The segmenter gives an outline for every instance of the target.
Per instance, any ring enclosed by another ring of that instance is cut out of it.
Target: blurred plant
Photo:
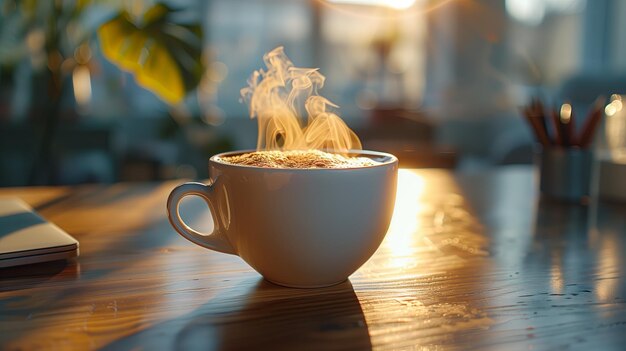
[[[133,74],[138,84],[169,104],[178,104],[199,82],[204,71],[202,60],[202,32],[199,20],[191,21],[178,10],[159,2],[135,0],[122,1],[72,0],[39,1],[33,0],[0,0],[0,71],[4,81],[13,80],[4,78],[19,65],[29,61],[34,74],[33,81],[44,82],[47,92],[36,91],[32,94],[44,112],[33,117],[43,120],[39,125],[40,143],[37,154],[33,161],[30,183],[42,174],[49,173],[54,134],[59,121],[62,95],[68,78],[72,75],[76,100],[80,103],[84,95],[80,90],[84,88],[90,89],[89,76],[92,55],[90,41],[96,31],[105,57],[120,68]],[[41,89],[42,84],[34,84],[33,89]]]
[[[87,5],[87,1],[51,1],[41,2],[30,0],[25,1],[3,0],[0,9],[2,17],[0,40],[0,68],[4,71],[11,71],[20,64],[28,62],[35,75],[48,76],[48,92],[52,100],[57,100],[61,93],[64,76],[71,72],[71,65],[75,51],[80,45],[86,41],[88,35],[83,26],[79,25],[80,14],[84,11]]]
[[[171,104],[180,103],[188,92],[195,89],[201,78],[204,71],[202,60],[202,29],[199,23],[182,23],[175,21],[179,11],[162,4],[156,4],[141,15],[134,15],[124,10],[109,21],[100,26],[98,33],[102,51],[105,57],[121,68],[133,74],[138,84],[154,93],[165,101]]]
[[[150,1],[113,1],[81,0],[33,1],[0,0],[0,67],[4,71],[11,70],[25,59],[29,60],[35,72],[48,71],[53,76],[54,92],[59,93],[62,83],[62,77],[72,71],[76,64],[84,64],[92,57],[87,45],[96,29],[104,56],[120,68],[133,74],[138,84],[154,93],[167,103],[174,104],[181,102],[185,95],[197,86],[204,71],[202,59],[202,30],[199,20],[189,20],[182,9],[175,9],[167,5]]]

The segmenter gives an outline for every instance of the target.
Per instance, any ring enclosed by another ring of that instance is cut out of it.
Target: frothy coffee
[[[365,157],[352,157],[335,154],[317,150],[289,150],[285,151],[259,151],[231,156],[222,156],[218,160],[231,164],[243,165],[270,168],[293,168],[304,169],[327,168],[351,168],[373,166],[381,163]]]

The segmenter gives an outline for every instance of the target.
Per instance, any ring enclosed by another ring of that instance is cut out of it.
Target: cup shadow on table
[[[243,294],[238,294],[241,288],[221,294],[188,314],[160,323],[142,331],[113,342],[105,347],[104,350],[130,349],[141,347],[146,349],[223,350],[234,350],[249,349],[290,350],[351,349],[368,350],[372,348],[367,324],[358,299],[349,280],[333,287],[318,289],[296,289],[281,287],[261,279]]]

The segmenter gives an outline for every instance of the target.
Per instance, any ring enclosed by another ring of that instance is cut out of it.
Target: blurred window
[[[407,0],[386,1],[374,0],[347,0],[330,2],[321,0],[303,1],[275,0],[261,2],[250,0],[214,0],[208,7],[208,18],[206,25],[208,51],[211,59],[217,61],[221,71],[228,74],[227,80],[222,74],[213,92],[216,96],[211,100],[229,116],[241,117],[247,115],[245,106],[239,102],[239,91],[252,71],[263,66],[262,55],[280,44],[284,46],[286,52],[296,65],[302,67],[320,67],[327,80],[322,94],[341,106],[341,115],[349,117],[362,115],[362,111],[380,105],[416,105],[421,101],[425,79],[424,74],[425,56],[423,51],[426,28],[423,10],[425,1]]]
[[[531,85],[544,85],[554,87],[579,70],[582,63],[581,56],[583,42],[584,22],[583,11],[585,7],[585,0],[505,0],[506,14],[510,17],[507,41],[510,50],[512,76],[520,83]]]
[[[422,100],[425,80],[425,48],[426,30],[425,1],[405,0],[390,1],[370,0],[334,0],[330,2],[321,2],[321,39],[324,45],[323,74],[327,75],[333,94],[345,97],[345,106],[356,106],[361,109],[370,109],[377,106],[386,106],[416,108]]]

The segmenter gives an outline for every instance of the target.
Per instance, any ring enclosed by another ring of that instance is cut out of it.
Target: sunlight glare
[[[390,250],[393,257],[400,259],[404,256],[411,254],[412,241],[414,240],[414,235],[419,227],[419,215],[421,208],[421,202],[425,183],[424,178],[414,171],[404,169],[400,169],[398,173],[398,186],[394,212],[390,226],[385,241],[385,247]]]
[[[415,4],[416,0],[330,0],[328,1],[340,4],[359,5],[387,7],[398,10],[402,10],[407,9],[411,7]]]

